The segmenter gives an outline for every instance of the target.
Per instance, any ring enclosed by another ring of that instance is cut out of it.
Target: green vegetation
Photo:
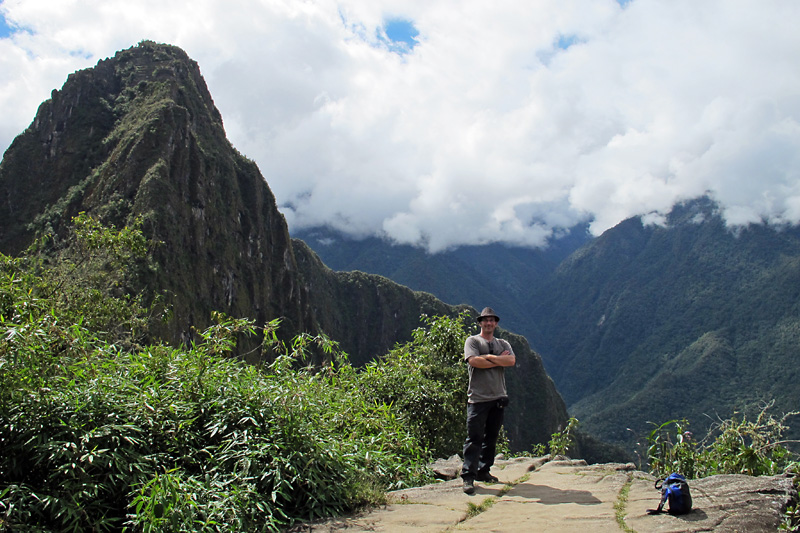
[[[726,419],[754,404],[775,399],[777,408],[788,411],[800,406],[796,365],[800,335],[800,232],[794,227],[776,229],[755,224],[735,234],[725,224],[712,201],[705,198],[674,207],[666,227],[645,225],[638,218],[623,222],[571,256],[532,298],[531,315],[541,334],[531,336],[548,364],[548,370],[574,415],[580,419],[584,430],[605,440],[630,445],[630,427],[637,435],[649,430],[648,422],[689,417],[698,433],[706,432],[713,420],[703,415],[712,413]],[[791,438],[800,438],[799,426],[789,431]],[[680,404],[668,399],[673,394],[680,396]]]
[[[800,504],[796,503],[792,505],[787,506],[787,510],[784,514],[783,521],[779,526],[780,531],[796,531],[800,530]],[[794,484],[796,489],[800,488],[800,484],[796,475]]]
[[[704,438],[698,440],[688,431],[689,423],[685,420],[672,420],[656,426],[648,436],[647,455],[651,472],[658,477],[665,477],[672,472],[680,472],[688,478],[700,478],[718,474],[775,475],[790,469],[797,469],[798,457],[785,446],[797,442],[784,439],[783,435],[789,429],[786,423],[787,419],[800,413],[791,412],[779,417],[769,412],[773,405],[768,403],[754,420],[748,420],[746,416],[728,418],[713,425]]]
[[[574,418],[569,418],[567,425],[562,431],[553,434],[548,444],[549,450],[551,455],[566,455],[569,449],[574,445],[575,441],[574,431],[578,425],[578,420]]]
[[[567,425],[561,430],[552,434],[550,439],[547,444],[539,444],[534,446],[529,454],[532,456],[541,456],[547,453],[553,456],[560,455],[567,455],[574,447],[576,443],[576,432],[579,422],[576,418],[571,418],[567,421]]]
[[[784,434],[789,428],[786,423],[787,419],[800,413],[790,412],[779,417],[769,412],[774,406],[774,401],[764,406],[754,420],[736,416],[716,422],[702,439],[697,440],[688,429],[689,425],[686,420],[672,420],[656,426],[647,437],[648,444],[647,453],[651,474],[663,479],[673,472],[681,473],[689,479],[721,474],[768,475],[788,474],[793,476],[795,487],[800,486],[800,457],[785,447],[798,441],[784,439]],[[800,527],[800,513],[796,502],[786,509],[780,530],[797,531]]]
[[[467,506],[467,514],[466,518],[473,518],[486,511],[492,507],[497,500],[497,498],[493,496],[485,498],[481,503],[477,505],[468,501]]]
[[[425,444],[427,450],[437,457],[446,457],[461,451],[464,435],[464,411],[467,399],[467,373],[462,361],[464,341],[467,336],[467,314],[462,314],[455,318],[441,317],[433,318],[422,316],[425,327],[416,329],[413,333],[413,340],[392,350],[384,357],[368,363],[360,373],[361,382],[365,393],[376,402],[385,405],[405,414],[406,425],[416,439]]]
[[[460,447],[465,387],[461,354],[467,318],[424,318],[425,326],[413,333],[413,340],[360,370],[352,366],[337,345],[323,335],[299,335],[287,344],[277,338],[278,321],[264,325],[264,350],[277,354],[272,364],[248,365],[236,357],[236,338],[259,330],[252,321],[215,314],[215,323],[193,345],[179,348],[138,342],[153,313],[138,298],[123,291],[125,271],[132,262],[145,261],[149,247],[135,227],[107,228],[85,215],[77,218],[70,242],[49,261],[35,248],[19,259],[0,255],[0,509],[0,530],[268,531],[290,523],[338,513],[381,501],[384,491],[431,480],[425,466],[432,455]],[[321,369],[306,364],[319,350],[328,354],[330,363]]]
[[[632,476],[629,476],[629,478],[620,490],[617,500],[614,505],[615,513],[615,518],[621,530],[627,533],[634,533],[633,529],[629,527],[625,521],[625,517],[627,516],[627,506],[630,490],[632,483]]]

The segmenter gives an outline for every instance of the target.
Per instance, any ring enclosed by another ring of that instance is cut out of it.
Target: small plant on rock
[[[548,444],[549,449],[551,456],[562,455],[566,455],[575,442],[575,438],[574,431],[577,427],[579,422],[576,418],[570,418],[567,423],[566,427],[562,430],[551,435],[551,439]]]

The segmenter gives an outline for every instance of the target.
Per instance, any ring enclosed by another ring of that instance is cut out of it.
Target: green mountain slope
[[[798,369],[800,330],[800,232],[795,228],[776,229],[755,225],[734,234],[726,228],[709,201],[703,200],[676,207],[666,227],[643,226],[639,219],[627,220],[574,254],[559,267],[551,282],[532,296],[534,317],[547,336],[540,345],[548,368],[574,413],[588,429],[606,438],[624,442],[632,436],[627,427],[640,434],[652,427],[647,423],[685,417],[700,428],[738,409],[776,399],[776,407],[786,412],[800,406],[800,382]]]
[[[376,275],[335,273],[329,269],[300,241],[292,241],[272,194],[255,163],[245,158],[227,140],[220,116],[196,64],[181,50],[171,46],[144,42],[69,77],[64,86],[41,105],[32,124],[8,147],[0,167],[0,252],[17,255],[39,235],[50,234],[60,240],[74,215],[83,212],[120,227],[141,216],[144,234],[161,243],[154,250],[155,268],[140,272],[130,291],[146,290],[152,296],[162,293],[173,314],[169,322],[155,326],[156,337],[171,343],[189,342],[210,324],[212,310],[254,319],[259,325],[280,317],[280,335],[287,340],[301,332],[327,334],[341,345],[354,362],[364,362],[411,338],[412,329],[421,325],[420,315],[453,315],[461,310],[424,293],[416,292]],[[509,418],[515,448],[528,448],[564,426],[567,415],[563,401],[545,372],[539,355],[518,338],[518,411]],[[255,338],[243,347],[240,355],[254,361],[270,355],[260,353],[260,343]]]

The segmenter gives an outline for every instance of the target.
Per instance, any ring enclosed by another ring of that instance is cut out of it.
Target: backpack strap
[[[664,489],[662,498],[656,510],[657,514],[663,512],[663,508],[665,504],[668,499],[669,494],[669,490],[665,490]]]
[[[656,509],[650,509],[646,510],[646,514],[657,514],[664,513],[663,508],[668,498],[668,490],[663,490],[662,489],[665,480],[660,479],[655,482],[654,486],[658,490],[662,490],[662,492],[662,497]]]

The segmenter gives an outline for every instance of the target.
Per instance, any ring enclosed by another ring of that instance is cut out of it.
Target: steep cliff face
[[[411,331],[420,325],[419,319],[420,313],[430,316],[454,314],[458,309],[444,303],[427,293],[414,291],[380,276],[357,272],[335,272],[325,266],[319,258],[303,241],[294,239],[293,249],[301,272],[305,290],[313,296],[311,303],[311,314],[318,319],[320,328],[331,336],[340,339],[340,347],[350,355],[350,361],[358,366],[377,356],[384,354],[398,342],[411,339]]]
[[[420,315],[456,314],[459,310],[426,293],[416,292],[380,276],[330,271],[302,241],[292,241],[271,192],[257,166],[237,152],[226,139],[222,121],[196,64],[176,47],[145,42],[75,74],[41,106],[32,125],[11,144],[0,164],[0,252],[18,254],[42,231],[61,236],[75,214],[84,211],[119,227],[141,216],[146,234],[161,243],[155,250],[155,270],[144,274],[136,288],[164,294],[174,316],[156,335],[172,344],[188,340],[193,329],[203,329],[210,324],[212,310],[253,319],[259,324],[282,317],[281,334],[286,339],[300,332],[329,334],[358,365],[384,353],[396,344],[410,339],[412,330],[420,325]],[[519,403],[508,425],[519,448],[546,439],[567,420],[564,404],[537,356],[521,337],[514,340],[522,362],[510,380],[513,395],[518,390]]]
[[[144,218],[146,232],[162,243],[155,251],[159,269],[142,283],[165,291],[175,317],[161,334],[171,341],[185,340],[193,327],[202,328],[209,324],[211,311],[218,310],[237,317],[248,316],[260,323],[281,316],[286,335],[303,330],[314,331],[314,320],[307,314],[308,300],[297,281],[297,270],[286,225],[256,165],[239,154],[227,141],[221,119],[196,64],[177,48],[145,42],[91,68],[71,75],[60,92],[55,90],[50,100],[42,104],[32,125],[12,143],[0,168],[0,189],[5,200],[0,211],[0,250],[14,254],[28,245],[37,231],[61,232],[78,211],[87,211],[109,223],[123,225],[135,214]]]

